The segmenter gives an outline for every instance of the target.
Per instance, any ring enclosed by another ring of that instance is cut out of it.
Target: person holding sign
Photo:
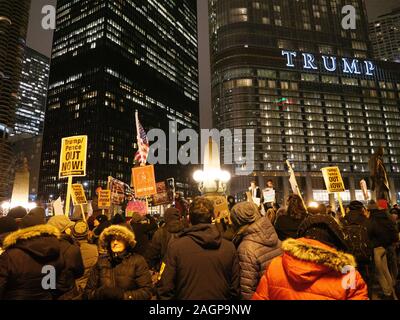
[[[248,189],[251,195],[253,203],[254,202],[259,208],[261,204],[261,202],[262,194],[260,188],[256,185],[256,181],[252,180],[250,185],[249,189]]]
[[[273,181],[268,179],[266,188],[263,189],[263,203],[265,212],[269,211],[267,210],[273,208],[273,206],[276,201],[276,193],[274,189]]]

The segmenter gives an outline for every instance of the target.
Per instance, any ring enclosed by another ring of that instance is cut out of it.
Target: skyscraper
[[[198,129],[198,85],[196,0],[165,1],[153,0],[148,1],[134,0],[123,1],[95,0],[75,1],[59,0],[57,4],[57,28],[54,35],[41,167],[40,191],[45,195],[65,193],[65,181],[58,180],[58,166],[61,137],[83,134],[88,135],[88,176],[80,179],[88,185],[89,197],[97,186],[105,186],[109,175],[126,182],[130,181],[131,169],[136,148],[135,110],[139,111],[140,121],[145,129],[160,128],[168,132],[168,121],[178,121],[178,127]],[[188,182],[179,167],[157,166],[156,171],[159,180],[175,175],[179,184],[184,187]]]
[[[39,174],[43,131],[46,103],[48,81],[50,64],[49,63],[49,58],[26,46],[24,55],[22,75],[18,92],[18,101],[16,111],[16,118],[13,131],[10,138],[14,155],[14,169],[16,170],[23,165],[26,158],[26,163],[29,173],[29,191],[32,196],[36,195],[38,190]]]
[[[392,61],[400,63],[400,7],[393,10],[389,13],[380,16],[374,21],[369,24],[370,37],[373,48],[374,58],[388,61]]]
[[[253,128],[255,132],[255,169],[252,177],[233,177],[231,193],[246,191],[250,181],[256,177],[260,186],[264,187],[267,179],[273,178],[281,202],[290,193],[285,160],[290,160],[297,174],[300,187],[310,200],[329,201],[320,169],[329,166],[340,166],[348,192],[342,196],[347,200],[363,197],[358,182],[369,177],[368,161],[377,146],[385,147],[385,161],[389,173],[393,201],[398,195],[394,192],[399,190],[400,120],[399,109],[400,69],[398,64],[373,61],[368,36],[368,25],[364,0],[345,1],[309,0],[296,1],[280,0],[239,1],[221,0],[209,0],[213,122],[217,128]],[[352,5],[356,10],[356,29],[343,29],[341,9],[346,5]]]
[[[0,3],[0,201],[7,199],[10,195],[12,180],[13,153],[8,139],[10,134],[14,127],[17,101],[17,95],[22,68],[23,57],[30,5],[30,0],[23,0],[13,1],[1,0]]]
[[[50,63],[49,58],[26,46],[23,62],[23,67],[18,96],[18,103],[16,113],[16,120],[13,134],[18,135],[22,134],[39,135],[43,133],[44,118],[45,114],[47,91]]]

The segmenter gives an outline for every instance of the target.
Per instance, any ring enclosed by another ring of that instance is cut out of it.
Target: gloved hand
[[[96,300],[123,300],[124,298],[124,292],[122,289],[113,287],[107,287],[103,286],[96,290]]]

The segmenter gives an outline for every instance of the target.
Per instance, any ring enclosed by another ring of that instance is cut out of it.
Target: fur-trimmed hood
[[[54,236],[59,239],[62,235],[58,229],[50,225],[38,225],[32,227],[21,229],[10,234],[4,239],[3,244],[3,249],[6,249],[16,245],[21,241],[40,237],[45,236]]]
[[[284,254],[282,260],[283,265],[288,277],[294,279],[297,283],[301,281],[304,283],[308,282],[312,282],[323,275],[334,271],[342,273],[346,266],[356,267],[356,263],[355,259],[352,255],[341,252],[318,241],[304,238],[298,239],[288,239],[282,243],[282,249],[284,250]]]
[[[104,230],[101,234],[100,236],[99,243],[100,248],[104,251],[107,251],[109,245],[112,238],[119,238],[127,242],[128,245],[132,248],[134,248],[136,244],[135,237],[134,233],[126,227],[124,226],[116,225],[112,225]]]
[[[10,234],[3,240],[3,248],[5,251],[14,249],[20,249],[27,253],[34,258],[43,261],[54,260],[60,255],[60,244],[59,240],[61,236],[60,231],[56,228],[50,225],[37,225],[29,228],[21,229]]]

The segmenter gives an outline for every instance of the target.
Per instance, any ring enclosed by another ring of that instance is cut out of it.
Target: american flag
[[[142,164],[146,164],[148,155],[150,149],[148,139],[145,131],[139,121],[138,114],[138,112],[136,112],[136,126],[138,134],[137,137],[138,150],[135,155],[135,161],[137,161],[141,163]]]

